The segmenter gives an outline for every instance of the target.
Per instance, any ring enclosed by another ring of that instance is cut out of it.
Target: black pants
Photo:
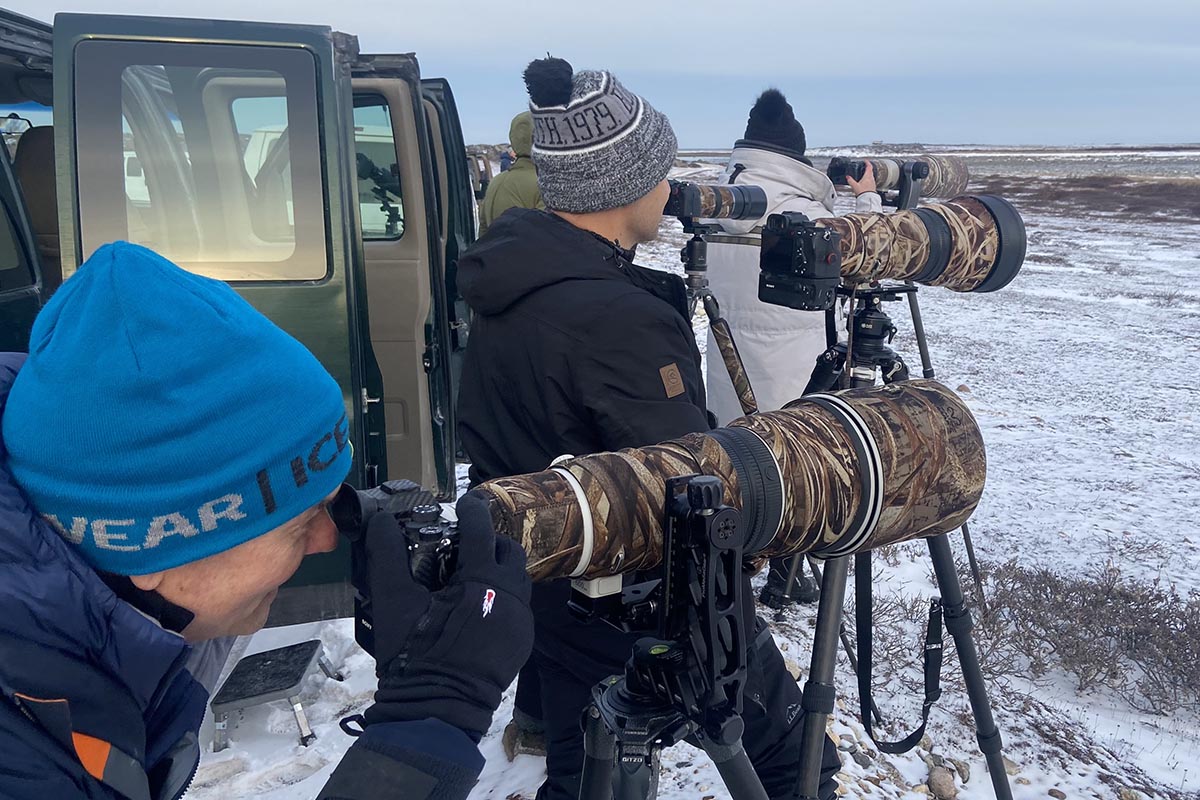
[[[515,701],[515,712],[524,714],[527,720],[535,720],[540,723],[543,718],[541,688],[535,657],[531,654],[529,659],[518,674]]]
[[[535,618],[534,660],[539,674],[547,748],[547,779],[538,792],[538,800],[577,800],[583,760],[582,713],[590,701],[592,688],[605,678],[622,673],[636,637],[618,631],[603,623],[584,624],[572,617],[565,606],[571,592],[567,580],[535,585],[532,605]],[[784,659],[768,633],[756,638],[751,652],[743,715],[746,728],[742,743],[771,800],[789,800],[797,795],[802,733],[801,690],[785,668]],[[823,800],[832,800],[836,789],[834,776],[840,768],[838,752],[832,741],[825,737],[819,797]],[[743,586],[743,597],[752,598],[748,576]]]

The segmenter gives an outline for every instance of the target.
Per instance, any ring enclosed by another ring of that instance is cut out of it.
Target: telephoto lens
[[[767,199],[765,191],[761,187],[749,185],[699,184],[680,181],[670,181],[671,192],[663,211],[664,216],[699,219],[758,219],[767,212]]]
[[[992,292],[1007,286],[1019,271],[1026,253],[1026,235],[1023,220],[1012,205],[999,196],[959,196],[952,200],[888,214],[854,214],[815,221],[816,225],[836,232],[840,235],[841,275],[845,281],[860,283],[889,279],[942,287],[961,292]]]
[[[903,159],[887,158],[855,159],[835,156],[829,163],[826,173],[834,184],[847,185],[847,175],[861,181],[868,161],[872,166],[876,185],[881,192],[895,189],[900,185],[904,162],[911,162],[920,166],[918,177],[924,178],[921,184],[921,197],[955,197],[965,192],[969,181],[969,173],[966,163],[962,158],[953,156],[921,155]]]
[[[812,220],[795,211],[769,215],[763,228],[760,249],[759,298],[762,302],[802,310],[824,310],[833,306],[839,284],[867,284],[884,280],[906,281],[963,292],[992,292],[1007,286],[1019,272],[1026,253],[1026,231],[1020,215],[1010,203],[997,196],[961,196],[951,201],[888,214],[857,214]]]
[[[496,531],[520,541],[528,555],[528,568],[535,581],[566,577],[590,579],[655,568],[661,563],[667,479],[678,476],[707,475],[721,479],[727,503],[740,511],[744,554],[774,557],[803,552],[826,559],[956,529],[970,517],[982,494],[987,463],[980,429],[957,395],[935,381],[921,380],[803,397],[782,410],[743,417],[724,429],[694,434],[659,445],[574,458],[539,473],[494,480],[475,489],[489,502]]]

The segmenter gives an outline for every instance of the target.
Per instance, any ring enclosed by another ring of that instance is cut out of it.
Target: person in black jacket
[[[556,458],[651,444],[710,428],[700,358],[688,316],[685,286],[679,276],[635,265],[632,247],[656,238],[669,188],[666,179],[678,147],[668,119],[606,72],[574,70],[560,59],[534,61],[525,73],[534,121],[534,158],[547,211],[515,210],[503,216],[459,263],[459,290],[475,312],[458,401],[459,432],[471,462],[471,482],[543,470]],[[547,748],[547,777],[538,800],[577,798],[583,759],[581,715],[597,682],[622,671],[635,639],[602,623],[586,624],[568,614],[569,581],[534,585],[535,646]],[[760,625],[753,640],[745,710],[745,748],[772,799],[796,795],[801,734],[801,695],[766,627]],[[835,746],[827,740],[821,797],[832,798],[839,765]]]

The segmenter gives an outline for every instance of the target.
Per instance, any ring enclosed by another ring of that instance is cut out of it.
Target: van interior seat
[[[62,283],[62,273],[56,193],[56,181],[53,126],[33,126],[23,133],[18,141],[13,167],[15,175],[24,196],[37,246],[41,267],[45,298]]]

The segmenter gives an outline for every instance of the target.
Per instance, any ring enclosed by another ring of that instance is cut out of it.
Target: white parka
[[[824,313],[801,311],[763,303],[757,298],[759,275],[759,228],[770,214],[794,210],[812,219],[834,217],[835,188],[827,176],[809,165],[784,153],[739,142],[719,183],[728,183],[736,171],[733,184],[762,186],[767,195],[767,213],[755,220],[719,220],[723,234],[739,237],[736,243],[722,242],[719,233],[708,245],[708,275],[711,288],[731,328],[761,411],[774,410],[802,395],[818,356],[826,349]],[[709,408],[723,425],[743,414],[717,346],[710,331],[707,352],[707,394]],[[858,214],[882,211],[880,195],[869,191],[855,200]]]

